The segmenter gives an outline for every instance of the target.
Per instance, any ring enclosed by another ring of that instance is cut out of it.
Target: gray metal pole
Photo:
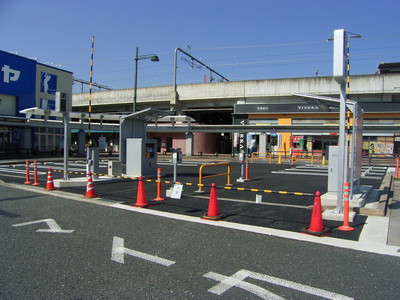
[[[343,192],[344,182],[347,182],[347,157],[346,132],[345,133],[346,125],[346,83],[340,83],[340,113],[339,136],[339,161],[338,176],[337,185],[338,183],[337,192],[337,205],[334,211],[336,213],[343,213]]]
[[[133,107],[133,113],[136,112],[137,93],[137,81],[138,63],[138,47],[136,47],[135,65],[134,80],[134,90]]]
[[[66,99],[67,103],[66,104],[66,111],[64,114],[64,121],[63,119],[64,125],[64,169],[63,180],[69,180],[68,165],[69,160],[69,156],[70,140],[71,136],[69,128],[69,99]],[[71,97],[68,94],[67,97]]]
[[[177,89],[177,53],[179,48],[177,48],[175,49],[174,62],[174,90],[175,94],[174,96],[176,95]]]

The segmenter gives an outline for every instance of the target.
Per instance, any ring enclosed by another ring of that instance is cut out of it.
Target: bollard
[[[249,178],[249,164],[248,160],[246,160],[245,171],[245,180],[247,181],[251,180]]]
[[[344,189],[343,198],[344,196],[343,202],[343,206],[344,210],[343,215],[343,225],[337,228],[340,230],[343,231],[351,231],[355,229],[349,225],[349,201],[350,183],[346,182],[344,184]]]
[[[41,184],[38,181],[37,166],[37,161],[34,161],[34,183],[31,185],[37,186]]]
[[[161,168],[158,168],[157,171],[157,197],[152,200],[158,201],[162,201],[165,199],[160,195],[162,194],[161,189]]]
[[[32,182],[30,182],[30,178],[29,167],[29,162],[30,161],[26,160],[26,182],[25,180],[24,184],[32,184]]]
[[[400,178],[399,171],[400,163],[400,159],[398,156],[395,160],[396,164],[395,175],[394,177],[396,180]]]

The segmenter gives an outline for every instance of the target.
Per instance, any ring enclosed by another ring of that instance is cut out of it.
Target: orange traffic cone
[[[48,190],[56,190],[56,187],[55,189],[54,184],[51,171],[51,167],[49,167],[48,170],[47,182],[46,187],[45,189]]]
[[[95,193],[94,186],[92,177],[92,173],[93,172],[89,171],[87,177],[87,189],[86,193],[84,197],[87,198],[95,198],[100,197]]]
[[[216,185],[217,184],[213,183],[211,188],[210,195],[208,210],[208,213],[204,214],[202,218],[202,219],[218,221],[224,218],[222,214],[220,214],[219,209],[217,196],[216,189]]]
[[[321,202],[320,195],[321,195],[320,191],[316,191],[314,199],[314,203],[312,213],[310,224],[310,226],[304,229],[303,232],[306,233],[313,235],[320,236],[326,235],[329,231],[329,229],[325,228],[323,224],[322,213]]]
[[[24,184],[32,184],[32,182],[30,180],[29,166],[29,162],[30,161],[26,160],[26,182],[25,180]]]
[[[148,207],[149,205],[147,201],[144,185],[143,179],[141,175],[139,178],[138,184],[137,199],[137,200],[134,206],[144,208],[144,207]]]

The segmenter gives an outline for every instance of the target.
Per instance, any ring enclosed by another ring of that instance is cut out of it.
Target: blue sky
[[[156,53],[161,61],[156,63],[146,59],[139,62],[138,86],[150,86],[169,85],[173,83],[174,49],[178,47],[188,51],[195,57],[214,69],[231,81],[242,80],[300,77],[321,76],[332,76],[332,43],[325,40],[331,36],[336,28],[363,35],[360,39],[351,39],[351,74],[374,74],[380,62],[400,61],[400,20],[398,16],[400,1],[396,0],[366,1],[348,0],[327,1],[323,0],[240,0],[140,0],[96,0],[0,0],[0,50],[15,52],[24,57],[35,58],[41,63],[54,64],[74,73],[74,77],[89,81],[91,37],[95,36],[95,47],[93,73],[93,81],[116,89],[133,88],[133,82],[135,49],[139,46],[139,55]],[[194,67],[183,61],[181,54],[178,59],[177,84],[200,83],[210,74],[207,70]],[[74,84],[74,92],[80,92],[81,84]]]

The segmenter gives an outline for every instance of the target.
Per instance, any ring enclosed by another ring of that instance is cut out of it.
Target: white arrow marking
[[[14,227],[17,227],[31,225],[39,223],[45,222],[49,228],[50,229],[40,229],[35,232],[39,232],[58,233],[71,233],[75,230],[62,230],[58,224],[56,223],[54,219],[44,219],[42,220],[34,221],[23,223],[11,225]]]
[[[208,290],[211,293],[218,295],[222,294],[233,287],[237,287],[254,294],[263,299],[284,299],[279,296],[268,291],[256,285],[243,281],[247,278],[250,278],[270,283],[313,295],[328,299],[333,299],[352,300],[353,298],[343,295],[312,287],[310,286],[279,278],[259,273],[246,270],[240,270],[230,277],[220,274],[212,272],[208,273],[202,276],[214,280],[221,282]]]
[[[113,240],[111,260],[112,260],[119,263],[124,264],[124,256],[125,254],[142,259],[155,263],[157,263],[165,266],[169,266],[175,264],[175,262],[170,260],[151,255],[141,252],[130,249],[124,247],[124,239],[122,238],[116,237],[114,236]]]

